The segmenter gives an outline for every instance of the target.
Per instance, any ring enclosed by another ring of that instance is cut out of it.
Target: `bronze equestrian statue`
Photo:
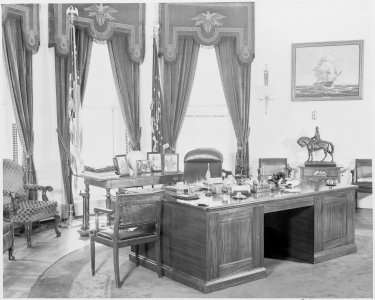
[[[333,162],[333,158],[334,148],[333,144],[331,142],[325,141],[320,139],[319,129],[320,128],[316,127],[316,131],[314,137],[310,138],[311,137],[302,137],[297,140],[298,145],[302,147],[307,147],[308,153],[308,158],[307,162],[313,161],[312,151],[313,152],[314,151],[323,150],[325,155],[323,159],[320,161],[324,161],[327,156],[328,152],[331,156],[331,162]]]

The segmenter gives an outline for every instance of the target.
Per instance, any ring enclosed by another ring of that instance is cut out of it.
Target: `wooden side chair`
[[[55,219],[55,230],[57,237],[61,236],[58,226],[60,221],[60,217],[57,211],[57,202],[53,201],[49,201],[46,192],[54,189],[50,186],[45,186],[34,184],[24,184],[24,172],[23,167],[8,159],[3,159],[3,207],[4,213],[12,224],[22,223],[25,227],[27,243],[27,247],[31,247],[31,235],[32,223],[38,221],[53,218]],[[42,190],[42,201],[29,199],[29,191],[37,191]]]
[[[161,220],[161,208],[164,191],[156,191],[124,194],[122,193],[117,193],[116,198],[115,210],[98,208],[94,208],[96,228],[91,233],[90,245],[91,251],[91,261],[92,275],[95,276],[95,242],[105,245],[109,247],[113,248],[113,258],[116,286],[120,288],[119,265],[119,248],[131,246],[135,246],[136,261],[137,267],[139,264],[139,244],[155,243],[155,249],[158,273],[159,277],[162,277],[161,260],[160,230]],[[110,214],[114,214],[114,222],[113,226],[106,227],[104,230],[99,228],[99,213]]]
[[[351,170],[352,176],[352,184],[357,185],[358,189],[356,190],[355,194],[356,208],[358,204],[357,199],[358,201],[358,197],[357,192],[364,193],[372,193],[372,159],[356,159],[355,162],[355,169]]]
[[[259,158],[258,178],[260,182],[261,181],[268,180],[272,175],[277,173],[278,172],[284,172],[288,177],[288,171],[287,158]]]

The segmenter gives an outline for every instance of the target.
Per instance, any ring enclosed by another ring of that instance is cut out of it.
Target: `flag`
[[[151,118],[152,126],[152,152],[162,152],[162,135],[161,130],[162,126],[161,122],[162,104],[162,94],[160,80],[157,47],[156,41],[154,37],[153,44],[153,55],[152,90]]]
[[[84,165],[83,161],[81,157],[82,141],[82,127],[80,119],[81,104],[80,93],[80,86],[77,65],[76,38],[75,40],[75,27],[73,23],[73,15],[78,15],[78,10],[71,7],[66,11],[70,14],[71,18],[70,30],[71,40],[71,64],[69,80],[69,100],[68,104],[69,124],[70,146],[70,163],[73,174],[77,174],[81,173],[84,169]]]

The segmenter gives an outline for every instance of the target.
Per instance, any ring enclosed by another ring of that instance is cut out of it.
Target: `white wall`
[[[345,167],[354,167],[354,158],[365,158],[373,156],[372,140],[373,131],[372,126],[373,109],[372,104],[372,86],[370,70],[371,56],[373,51],[371,47],[370,17],[370,1],[309,1],[292,0],[288,1],[257,1],[255,7],[255,23],[256,55],[252,68],[252,78],[250,151],[251,162],[253,170],[258,166],[258,157],[287,157],[292,167],[302,164],[307,158],[307,152],[296,144],[296,140],[302,136],[314,136],[315,126],[319,126],[321,138],[332,142],[335,147],[334,159],[337,163]],[[338,101],[325,101],[291,102],[291,43],[338,41],[341,40],[364,40],[364,70],[363,74],[364,82],[364,100]],[[274,100],[269,103],[268,115],[265,114],[264,102],[258,100],[260,95],[259,90],[263,83],[263,70],[266,63],[270,68],[270,84],[273,88],[272,96]],[[317,120],[312,120],[311,114],[313,110],[317,111]],[[344,175],[344,181],[350,180]]]

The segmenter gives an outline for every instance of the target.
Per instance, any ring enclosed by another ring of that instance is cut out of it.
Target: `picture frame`
[[[151,161],[152,161],[151,166],[151,172],[161,172],[162,170],[162,154],[159,152],[147,152],[147,159]]]
[[[122,154],[124,155],[116,155],[113,159],[113,163],[115,168],[115,172],[117,175],[124,176],[130,176],[130,171],[128,162],[126,154]]]
[[[162,157],[162,169],[164,173],[174,173],[179,172],[179,154],[175,153],[164,153]]]
[[[292,101],[318,101],[341,100],[363,100],[363,40],[352,40],[350,41],[340,41],[292,44],[292,68],[291,91]]]
[[[136,162],[137,170],[137,174],[140,174],[151,173],[151,161],[149,160],[137,160]]]

